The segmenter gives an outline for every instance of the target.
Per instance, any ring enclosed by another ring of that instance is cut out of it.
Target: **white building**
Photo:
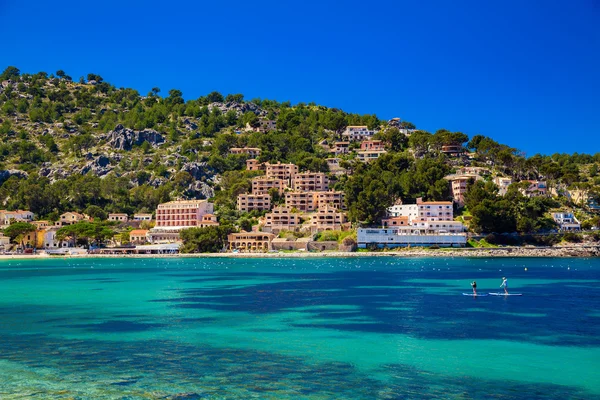
[[[16,222],[29,222],[33,221],[34,215],[32,212],[23,210],[10,211],[4,210],[0,210],[0,226],[6,226],[10,225],[13,221]]]
[[[372,246],[381,248],[386,247],[427,246],[452,247],[464,247],[467,240],[466,234],[462,233],[451,233],[429,234],[425,233],[423,229],[412,227],[378,228],[359,228],[357,232],[357,240],[359,248],[366,248]]]
[[[581,229],[581,225],[579,221],[575,217],[573,213],[561,212],[563,213],[553,213],[553,219],[559,226],[561,231],[573,231]]]
[[[372,138],[377,131],[369,130],[367,126],[347,126],[345,130],[342,134],[343,138],[348,141],[360,141]]]
[[[499,189],[498,195],[504,196],[507,192],[508,188],[512,182],[512,178],[506,177],[494,177],[493,181]]]
[[[136,213],[138,214],[134,214],[133,220],[136,221],[152,221],[152,214],[150,213]]]
[[[422,198],[418,198],[416,204],[399,204],[388,208],[388,215],[392,217],[399,217],[401,216],[408,217],[410,223],[417,221],[425,222],[430,221],[453,221],[453,204],[449,201],[422,201]]]

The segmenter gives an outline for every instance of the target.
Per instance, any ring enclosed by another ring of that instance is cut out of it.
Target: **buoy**
[[[524,269],[526,272],[528,270],[526,266]]]

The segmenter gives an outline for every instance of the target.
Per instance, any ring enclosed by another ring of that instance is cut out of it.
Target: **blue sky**
[[[148,1],[132,0],[89,2],[66,0],[51,5],[41,1],[0,0],[0,31],[4,39],[0,55],[0,66],[15,65],[24,72],[64,70],[75,79],[92,71],[117,86],[132,87],[144,94],[157,85],[165,96],[170,88],[181,89],[188,100],[218,89],[221,93],[243,93],[247,99],[258,97],[293,102],[312,102],[359,113],[376,113],[382,120],[397,116],[431,132],[441,128],[472,134],[482,134],[531,154],[538,153],[573,152],[600,153],[600,0],[452,1],[299,1]]]

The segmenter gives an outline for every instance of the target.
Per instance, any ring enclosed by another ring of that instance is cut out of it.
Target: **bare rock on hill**
[[[219,109],[222,114],[224,114],[232,110],[235,111],[238,117],[247,112],[252,112],[260,117],[264,117],[269,113],[254,103],[248,103],[228,102],[226,103],[216,102],[208,105],[209,111],[215,108]]]
[[[134,145],[138,146],[146,141],[156,148],[165,142],[165,137],[153,129],[146,129],[141,131],[137,131],[127,128],[120,124],[116,128],[105,136],[106,141],[109,146],[117,150],[131,150]]]
[[[207,183],[200,181],[194,181],[190,186],[189,190],[193,192],[195,196],[206,199],[213,197],[214,197],[214,190]]]
[[[208,178],[210,178],[215,175],[215,171],[205,162],[188,162],[181,167],[181,171],[188,172],[194,179],[198,180],[202,180]]]
[[[27,172],[20,170],[12,169],[8,169],[10,170],[0,170],[0,182],[3,182],[13,176],[17,177],[18,178],[26,178],[29,176]]]
[[[80,174],[84,175],[90,172],[94,175],[101,177],[106,175],[114,169],[111,162],[110,158],[104,155],[101,155],[88,162],[83,166],[79,172]]]

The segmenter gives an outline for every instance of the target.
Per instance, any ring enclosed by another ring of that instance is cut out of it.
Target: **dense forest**
[[[229,154],[232,147],[254,147],[262,149],[259,161],[296,163],[302,171],[330,172],[326,158],[331,157],[322,144],[335,142],[348,125],[364,125],[379,132],[374,137],[385,142],[388,153],[369,163],[362,163],[355,158],[356,143],[349,154],[338,156],[346,174],[331,174],[332,188],[344,191],[350,221],[357,225],[379,224],[387,208],[399,200],[409,203],[420,197],[431,200],[451,200],[450,187],[445,177],[463,166],[484,166],[493,171],[486,180],[470,184],[465,207],[455,211],[476,232],[534,232],[552,229],[551,210],[573,210],[586,227],[599,226],[599,218],[589,210],[588,200],[600,200],[599,154],[562,154],[525,156],[518,150],[483,135],[469,136],[443,129],[433,132],[420,131],[413,123],[403,121],[395,125],[380,119],[374,114],[360,115],[311,103],[294,104],[263,99],[245,99],[243,95],[213,92],[199,98],[185,100],[180,90],[170,89],[164,97],[159,87],[144,95],[131,88],[117,88],[93,73],[75,80],[63,71],[23,73],[16,67],[7,67],[0,76],[0,208],[32,210],[38,218],[54,220],[65,211],[83,212],[101,220],[110,212],[153,212],[159,203],[174,199],[209,198],[214,201],[220,221],[240,227],[250,227],[261,213],[242,214],[234,209],[237,195],[248,191],[256,171],[245,171],[247,155]],[[519,189],[519,180],[545,180],[553,196],[528,199]],[[515,183],[503,197],[491,180],[495,176],[511,177]],[[472,157],[452,157],[442,152],[442,146],[461,145]],[[276,121],[276,128],[265,132],[253,131],[265,120]],[[584,193],[576,202],[570,192]]]

